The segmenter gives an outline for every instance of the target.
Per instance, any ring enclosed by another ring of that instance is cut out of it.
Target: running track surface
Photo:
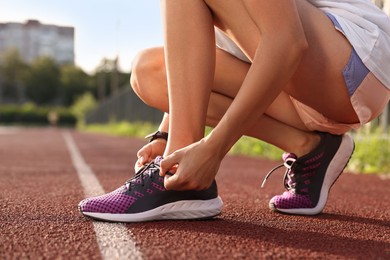
[[[381,177],[344,173],[333,188],[326,207],[321,215],[313,217],[283,215],[271,212],[267,205],[271,196],[282,192],[282,171],[271,178],[264,189],[260,189],[261,182],[268,170],[280,163],[245,157],[228,157],[223,161],[217,180],[224,204],[223,213],[215,219],[198,221],[165,221],[129,224],[117,224],[92,221],[80,215],[75,205],[85,197],[86,188],[81,183],[66,139],[67,135],[74,143],[85,163],[105,191],[112,191],[133,175],[132,169],[137,151],[146,141],[138,139],[113,137],[49,128],[38,129],[0,129],[0,259],[103,259],[119,258],[136,259],[257,259],[272,258],[281,259],[300,258],[353,259],[390,259],[390,198],[389,194],[390,180]],[[99,232],[99,225],[104,226],[105,231]]]

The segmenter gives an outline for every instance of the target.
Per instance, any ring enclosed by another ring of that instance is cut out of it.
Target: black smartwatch
[[[168,133],[166,132],[161,131],[157,131],[155,132],[150,134],[145,137],[146,139],[150,139],[149,143],[150,142],[151,142],[157,139],[163,139],[167,141],[168,139]]]

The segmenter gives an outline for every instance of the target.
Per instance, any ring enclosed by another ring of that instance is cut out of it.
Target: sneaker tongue
[[[163,157],[162,156],[158,156],[154,159],[154,163],[158,165],[160,165],[160,163],[163,159]]]
[[[291,153],[284,152],[282,157],[283,161],[287,161],[286,160],[291,158],[293,159],[297,159],[297,156],[295,154]]]

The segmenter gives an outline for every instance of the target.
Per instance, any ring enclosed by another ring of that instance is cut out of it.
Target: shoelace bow
[[[127,181],[126,182],[125,184],[129,191],[130,190],[131,190],[132,185],[137,184],[141,184],[143,187],[144,183],[144,177],[147,171],[159,170],[159,165],[158,165],[152,161],[151,161],[139,170],[136,173],[132,178]],[[150,176],[152,176],[151,173]],[[140,182],[137,181],[140,180]]]
[[[296,159],[292,158],[287,158],[284,163],[275,167],[268,172],[263,181],[261,186],[262,188],[264,187],[266,182],[270,175],[278,169],[284,166],[286,169],[283,180],[284,185],[286,189],[286,190],[293,191],[295,194],[298,182],[297,177],[294,172],[292,168],[296,161]]]

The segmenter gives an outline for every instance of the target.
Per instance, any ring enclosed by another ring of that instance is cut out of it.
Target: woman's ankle
[[[315,149],[320,143],[321,139],[321,136],[316,132],[309,132],[303,136],[300,140],[301,140],[296,147],[294,147],[292,152],[299,157],[301,157],[309,153]]]

